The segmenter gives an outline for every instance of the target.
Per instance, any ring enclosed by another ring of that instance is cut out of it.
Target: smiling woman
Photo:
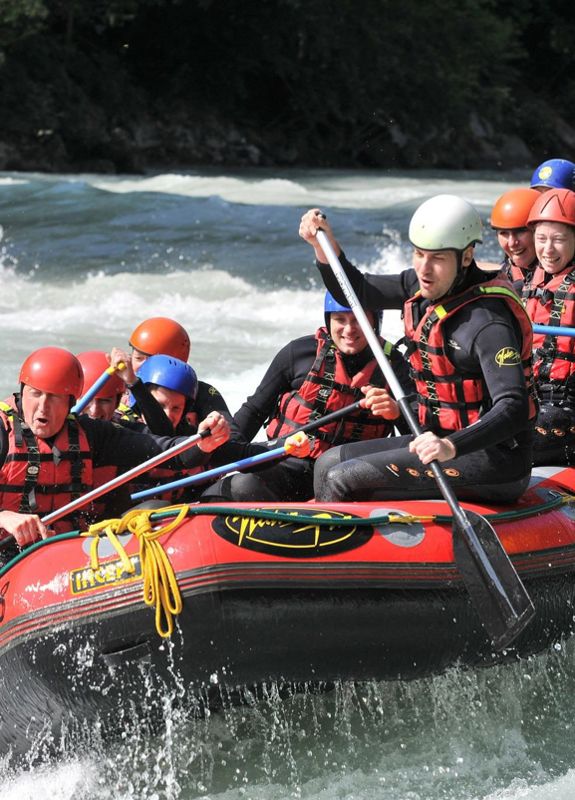
[[[571,328],[575,323],[575,193],[565,189],[554,189],[541,195],[532,207],[528,221],[534,232],[534,242],[538,260],[538,266],[522,288],[527,310],[535,324]],[[568,336],[563,337],[546,333],[534,333],[534,374],[541,403],[537,422],[534,455],[534,464],[572,463],[575,456],[575,340]]]
[[[503,267],[504,272],[511,281],[523,280],[529,271],[533,270],[537,261],[533,239],[533,230],[527,226],[527,221],[532,207],[539,196],[539,192],[534,189],[521,187],[506,192],[498,198],[491,213],[491,227],[496,231],[498,242],[505,256]]]

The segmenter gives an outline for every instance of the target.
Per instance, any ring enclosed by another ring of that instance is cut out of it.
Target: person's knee
[[[202,502],[227,502],[233,499],[231,492],[231,476],[227,476],[208,486],[202,491],[201,496]]]
[[[225,477],[206,489],[202,494],[202,501],[255,502],[274,501],[276,497],[256,474],[246,473],[237,473]]]
[[[325,465],[323,470],[318,472],[316,466],[316,473],[314,481],[314,495],[316,500],[327,502],[336,502],[348,499],[349,489],[347,482],[349,472],[342,463],[337,463],[333,466]]]
[[[317,486],[318,481],[322,483],[325,481],[327,474],[330,470],[339,464],[341,460],[339,454],[339,447],[327,450],[316,460],[314,471],[314,486]]]

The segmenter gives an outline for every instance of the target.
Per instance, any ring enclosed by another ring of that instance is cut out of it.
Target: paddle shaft
[[[421,432],[419,425],[407,401],[402,388],[359,301],[327,236],[324,231],[318,230],[317,239],[346,298],[352,311],[357,319],[379,365],[411,430],[417,437]],[[485,550],[436,460],[426,465],[430,467],[442,495],[452,511],[457,528],[464,538],[473,559],[488,581],[489,591],[497,594],[500,606],[504,609],[504,616],[508,617],[507,629],[511,629],[512,624],[520,621],[513,605],[513,599],[504,587]],[[516,579],[515,584],[526,595],[522,582],[513,570]],[[506,554],[493,530],[493,538],[507,560]]]
[[[556,336],[575,337],[575,328],[556,326],[551,326],[533,323],[533,332]]]
[[[207,429],[185,439],[178,444],[127,471],[56,510],[43,517],[41,520],[45,525],[49,525],[118,487],[149,470],[180,454],[211,434],[211,430]]]
[[[303,426],[292,431],[289,436],[301,432],[306,433],[314,430],[326,424],[336,421],[349,413],[361,409],[361,401],[356,401],[356,402],[336,411],[330,413],[310,422]],[[273,446],[286,437],[279,437],[276,439],[268,441],[268,446]]]
[[[204,472],[132,494],[131,499],[137,500],[156,495],[168,490],[203,482],[230,472],[243,469],[287,455],[284,444],[268,451],[209,470]],[[337,420],[351,412],[361,408],[360,401],[356,402],[313,421],[291,432],[289,436],[310,431]],[[275,440],[271,440],[267,445],[274,445],[286,436]]]
[[[281,446],[271,450],[233,462],[190,476],[161,485],[137,492],[131,495],[132,500],[138,500],[159,494],[172,489],[188,486],[203,482],[230,472],[243,469],[263,463],[267,461],[283,457],[287,454],[285,446]]]
[[[114,367],[111,366],[106,369],[88,390],[76,403],[71,409],[71,413],[79,414],[91,401],[102,387],[117,370],[125,368],[123,362],[121,362]]]

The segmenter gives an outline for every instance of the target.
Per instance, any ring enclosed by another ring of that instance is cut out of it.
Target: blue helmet
[[[329,291],[326,291],[324,302],[324,317],[326,326],[329,332],[329,314],[333,312],[349,312],[353,311],[350,307],[342,305],[333,297]],[[379,310],[377,311],[372,311],[374,318],[374,329],[377,334],[380,333],[383,311]]]
[[[194,402],[197,396],[198,384],[196,373],[190,365],[179,359],[168,355],[158,354],[149,357],[138,369],[137,374],[144,384],[154,384],[178,392],[187,397],[190,403]]]
[[[540,164],[535,170],[531,179],[531,188],[566,189],[575,190],[575,163],[564,159],[550,159]]]

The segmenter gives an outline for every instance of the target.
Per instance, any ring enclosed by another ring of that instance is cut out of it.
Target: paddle
[[[149,470],[180,454],[211,434],[211,430],[207,429],[201,432],[186,438],[179,443],[127,471],[56,510],[41,518],[41,520],[45,525],[49,525],[114,489]]]
[[[223,465],[204,472],[132,494],[131,499],[136,500],[152,496],[174,488],[178,488],[202,482],[226,473],[243,469],[281,457],[288,454],[285,444],[257,455]],[[323,416],[293,431],[289,436],[301,433],[305,433],[337,420],[351,412],[362,407],[359,400],[352,404]],[[268,445],[274,445],[287,436],[268,441]]]
[[[575,328],[556,326],[550,326],[533,323],[533,333],[540,333],[555,336],[575,337]]]
[[[242,459],[190,476],[134,493],[130,496],[134,500],[138,500],[159,494],[172,489],[188,486],[203,482],[227,473],[243,469],[263,463],[270,460],[281,458],[289,453],[290,448],[286,444],[259,454]]]
[[[429,465],[443,497],[450,507],[453,515],[453,543],[455,560],[478,614],[496,649],[503,649],[518,635],[534,615],[534,607],[524,586],[490,523],[478,513],[463,510],[437,461],[432,461]],[[419,435],[421,430],[396,376],[325,232],[319,229],[317,239],[346,298],[352,311],[356,317],[405,419],[414,434]]]
[[[71,409],[71,413],[78,414],[88,405],[101,388],[116,371],[124,369],[125,365],[123,362],[119,362],[117,365],[108,367],[81,398],[76,403]]]
[[[330,413],[310,422],[303,426],[295,430],[288,435],[291,435],[298,433],[305,433],[316,429],[326,424],[336,421],[351,412],[361,408],[361,401],[356,401],[356,402],[336,411]],[[288,437],[281,437],[267,442],[268,446],[277,445],[278,442]]]

